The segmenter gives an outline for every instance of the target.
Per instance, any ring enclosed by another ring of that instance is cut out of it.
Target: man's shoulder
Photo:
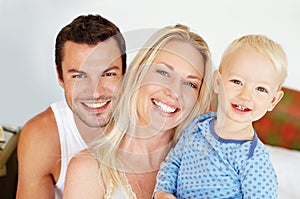
[[[20,134],[20,138],[19,142],[22,143],[26,142],[26,143],[30,144],[31,143],[36,143],[35,145],[47,143],[52,143],[47,145],[53,145],[51,146],[56,147],[56,143],[60,144],[59,143],[59,139],[58,130],[55,118],[53,112],[49,106],[47,109],[33,117],[26,123],[22,129]]]
[[[32,118],[25,124],[20,133],[20,137],[18,143],[18,159],[20,164],[20,168],[24,171],[19,174],[25,176],[30,176],[34,175],[40,180],[50,177],[57,181],[60,169],[60,164],[57,164],[60,162],[61,158],[60,139],[58,134],[55,120],[54,115],[50,107],[44,111],[38,114]]]
[[[56,122],[53,111],[52,111],[51,107],[48,107],[47,109],[31,118],[24,126],[22,129],[22,133],[25,132],[30,132],[35,133],[36,131],[45,133],[50,132],[57,131],[57,127]]]

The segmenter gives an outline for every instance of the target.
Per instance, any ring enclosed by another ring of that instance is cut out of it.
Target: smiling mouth
[[[233,104],[232,106],[236,109],[240,111],[242,111],[247,112],[245,111],[250,111],[252,110],[246,107],[241,105]]]
[[[111,102],[110,99],[109,101],[101,102],[82,102],[82,104],[91,109],[98,109],[103,107]]]
[[[153,104],[156,106],[162,111],[166,113],[174,113],[178,111],[179,110],[178,108],[174,108],[159,101],[157,101],[154,99],[152,99]]]

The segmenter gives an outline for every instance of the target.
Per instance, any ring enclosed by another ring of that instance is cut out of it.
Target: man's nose
[[[90,78],[88,81],[79,83],[80,85],[81,83],[81,90],[85,91],[83,92],[85,93],[91,97],[96,98],[98,98],[103,95],[106,89],[105,83],[102,78]]]

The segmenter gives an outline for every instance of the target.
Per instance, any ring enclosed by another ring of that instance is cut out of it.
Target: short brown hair
[[[110,21],[103,17],[99,15],[94,15],[88,14],[90,15],[83,15],[79,16],[70,23],[60,30],[56,38],[55,51],[55,61],[57,69],[58,74],[60,79],[63,80],[62,71],[62,61],[64,56],[63,52],[64,44],[68,41],[72,41],[76,43],[83,44],[87,44],[93,46],[97,45],[99,43],[104,41],[113,36],[117,42],[120,50],[122,61],[122,73],[124,74],[126,70],[126,50],[125,41],[118,27]]]

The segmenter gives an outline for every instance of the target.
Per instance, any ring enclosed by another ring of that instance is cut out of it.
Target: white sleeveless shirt
[[[61,152],[61,166],[60,175],[55,185],[55,199],[61,199],[63,196],[64,185],[66,176],[67,168],[70,161],[73,156],[82,150],[87,148],[87,144],[85,143],[78,130],[75,122],[73,113],[67,104],[65,100],[54,103],[50,105],[56,120],[60,140]]]

